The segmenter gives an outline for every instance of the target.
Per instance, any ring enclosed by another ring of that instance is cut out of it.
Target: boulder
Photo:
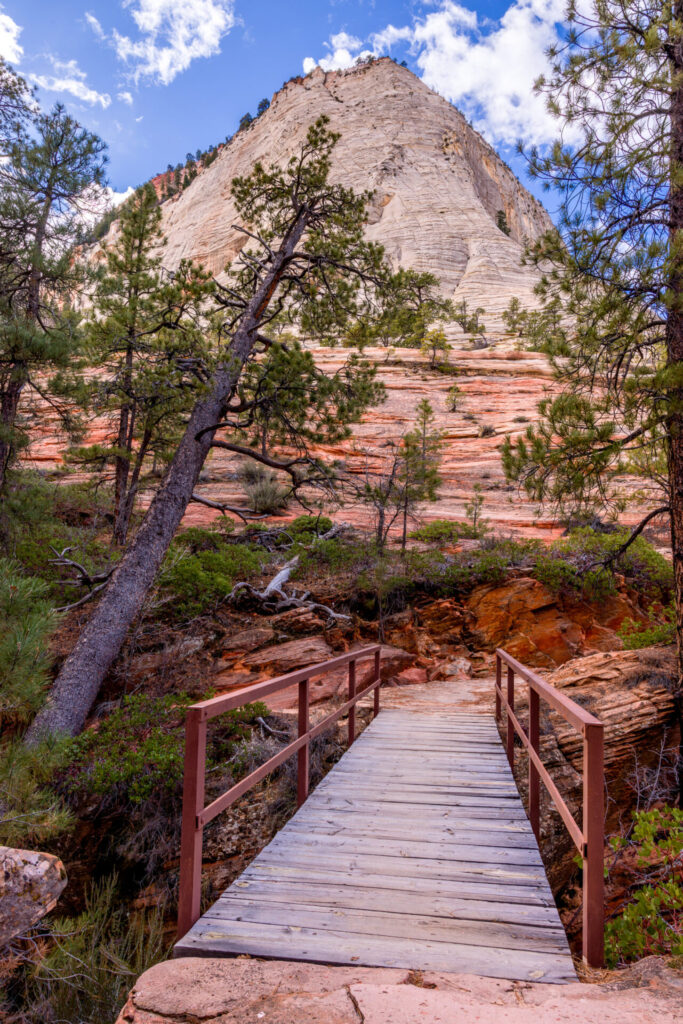
[[[249,655],[242,660],[242,664],[262,671],[266,669],[273,675],[285,674],[308,665],[328,660],[334,656],[334,652],[327,642],[320,636],[307,637],[269,646]]]
[[[2,846],[0,850],[0,947],[5,946],[13,937],[26,934],[40,919],[53,910],[67,882],[66,872],[63,863],[55,856],[38,852],[11,848]]]
[[[530,666],[553,668],[581,655],[601,651],[615,651],[622,648],[622,642],[616,631],[626,618],[641,619],[643,614],[624,593],[617,593],[594,603],[552,593],[535,579],[521,576],[500,585],[485,585],[475,588],[466,604],[471,617],[471,627],[475,644],[489,650],[502,647],[519,660]]]
[[[632,969],[607,977],[598,984],[524,984],[460,974],[444,974],[397,969],[266,961],[249,958],[187,958],[156,964],[138,979],[116,1024],[256,1024],[404,1024],[490,1024],[558,1024],[575,1020],[583,1024],[675,1024],[683,1011],[683,981],[658,958],[647,958],[655,963],[644,975]]]

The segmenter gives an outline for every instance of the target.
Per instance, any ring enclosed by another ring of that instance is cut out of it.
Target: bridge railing
[[[200,917],[203,832],[205,826],[290,757],[297,753],[297,802],[300,807],[308,796],[310,779],[310,742],[348,712],[348,745],[355,740],[355,704],[374,690],[374,716],[379,713],[380,677],[380,645],[375,645],[243,688],[232,693],[202,701],[188,707],[185,730],[185,750],[178,916],[178,939],[182,938]],[[205,777],[208,722],[219,715],[287,688],[298,684],[298,737],[231,788],[205,806]],[[348,665],[348,700],[314,726],[310,726],[310,681],[314,678]],[[370,657],[375,658],[372,681],[361,690],[357,690],[357,662]]]
[[[598,719],[503,650],[497,649],[496,654],[496,720],[500,720],[502,708],[507,717],[506,748],[510,766],[514,768],[515,747],[514,738],[516,732],[528,754],[528,816],[535,834],[539,837],[540,823],[540,785],[542,781],[583,860],[583,958],[590,966],[601,967],[604,960],[604,726]],[[583,814],[580,828],[540,758],[539,752],[540,730],[539,712],[541,698],[568,722],[583,736]],[[528,684],[528,729],[524,729],[515,713],[515,679],[516,675]],[[506,689],[501,688],[503,663],[506,667]]]

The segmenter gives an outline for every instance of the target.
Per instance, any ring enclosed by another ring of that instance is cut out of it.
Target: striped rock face
[[[489,144],[469,126],[462,114],[408,71],[386,58],[348,71],[325,73],[319,68],[305,78],[293,78],[276,94],[268,111],[221,149],[217,159],[179,195],[163,204],[163,226],[168,242],[163,261],[171,268],[186,256],[219,275],[244,245],[245,237],[234,229],[237,218],[230,192],[233,176],[247,174],[256,160],[283,163],[298,150],[309,125],[323,113],[330,118],[330,127],[342,135],[333,155],[332,178],[358,191],[373,190],[366,236],[384,245],[393,265],[435,273],[448,296],[487,309],[486,326],[491,331],[500,326],[500,315],[514,295],[525,305],[534,305],[535,270],[519,264],[525,239],[534,240],[551,226],[543,206],[527,192]],[[503,210],[510,230],[509,237],[497,227],[498,212]]]

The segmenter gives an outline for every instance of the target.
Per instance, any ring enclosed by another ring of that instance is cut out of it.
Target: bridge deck
[[[576,980],[573,963],[538,850],[492,717],[473,714],[433,714],[383,709],[283,829],[175,947],[174,955],[214,956],[247,954],[284,959],[468,973],[519,980],[557,982]]]

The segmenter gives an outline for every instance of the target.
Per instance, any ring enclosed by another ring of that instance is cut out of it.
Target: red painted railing
[[[539,838],[540,782],[544,784],[583,860],[583,959],[592,967],[602,967],[604,959],[604,729],[599,720],[542,679],[503,650],[497,649],[496,654],[496,719],[500,721],[501,709],[505,709],[507,719],[506,748],[510,766],[514,768],[514,737],[516,732],[528,754],[529,780],[528,815],[535,834]],[[539,710],[541,698],[583,735],[583,815],[582,828],[578,825],[539,756],[540,723]],[[515,678],[516,674],[528,684],[528,729],[524,729],[515,713]],[[502,688],[502,663],[507,668],[506,693]]]
[[[297,800],[300,807],[308,796],[310,776],[310,742],[347,712],[349,745],[355,740],[355,704],[374,690],[374,716],[379,713],[380,663],[380,647],[375,645],[278,677],[190,706],[187,711],[186,725],[178,922],[178,939],[182,938],[200,916],[203,827],[296,752],[297,756]],[[208,721],[223,713],[260,699],[298,683],[298,737],[270,759],[208,805],[204,807],[207,728]],[[309,718],[310,680],[346,665],[349,669],[347,701],[311,728]],[[374,670],[371,683],[357,692],[356,666],[359,661],[374,656]]]

